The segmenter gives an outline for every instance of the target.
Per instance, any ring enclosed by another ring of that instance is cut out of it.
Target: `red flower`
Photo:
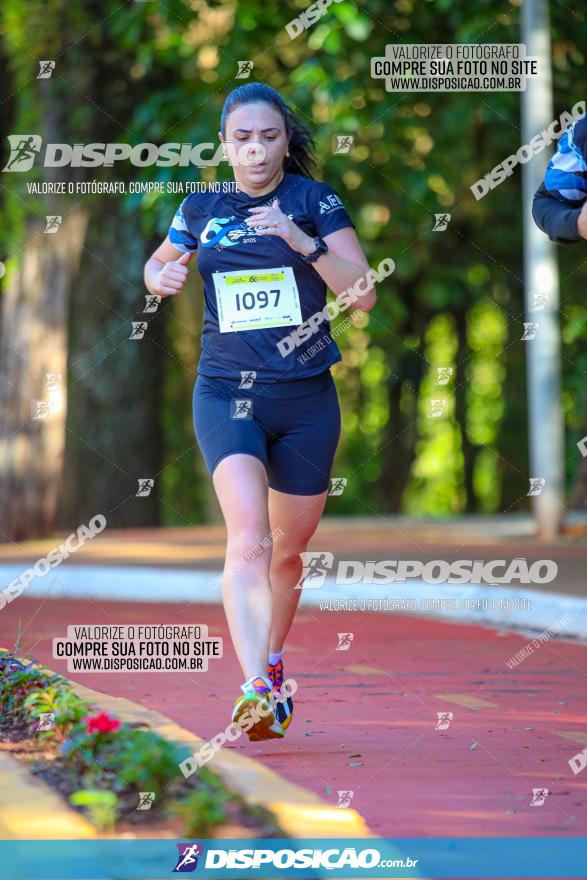
[[[86,716],[81,720],[86,723],[88,733],[107,733],[116,730],[120,725],[120,721],[109,717],[106,713],[102,712],[92,717]]]

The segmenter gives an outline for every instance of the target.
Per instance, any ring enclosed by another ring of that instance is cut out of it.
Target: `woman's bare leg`
[[[266,472],[263,463],[252,455],[234,454],[223,459],[214,470],[213,481],[226,524],[227,532],[226,558],[223,579],[223,600],[230,633],[245,679],[260,675],[266,676],[272,613],[272,594],[269,577],[272,544],[267,540],[270,532],[268,505],[268,488]]]
[[[299,584],[302,572],[302,561],[299,554],[305,551],[309,541],[317,529],[326,502],[327,492],[310,496],[292,495],[269,489],[269,518],[271,530],[273,534],[273,549],[269,574],[273,597],[273,612],[271,626],[270,651],[276,653],[282,649],[294,618],[302,591],[294,588]]]

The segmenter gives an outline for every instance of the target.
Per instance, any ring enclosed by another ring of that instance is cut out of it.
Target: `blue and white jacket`
[[[535,222],[553,241],[564,244],[583,240],[577,231],[577,218],[587,197],[587,113],[575,121],[565,132],[559,140],[556,152],[548,164],[543,182],[534,196],[532,211]]]

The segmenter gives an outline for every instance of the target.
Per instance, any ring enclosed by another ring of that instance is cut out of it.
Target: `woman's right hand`
[[[181,292],[185,284],[188,273],[187,265],[192,255],[186,251],[178,260],[165,263],[156,276],[155,292],[162,296],[174,295]]]

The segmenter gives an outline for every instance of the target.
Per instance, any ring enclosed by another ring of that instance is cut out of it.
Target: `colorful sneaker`
[[[250,741],[258,741],[267,739],[283,737],[284,731],[276,716],[276,710],[272,690],[272,683],[270,679],[260,676],[255,676],[240,686],[244,694],[236,700],[232,715],[232,722],[236,724],[248,735]]]
[[[281,690],[284,680],[283,661],[279,660],[277,664],[268,664],[268,677],[271,681],[273,686],[273,692],[276,699],[275,706],[275,714],[284,731],[288,728],[292,720],[293,712],[293,699],[288,695],[284,700],[281,696]]]

